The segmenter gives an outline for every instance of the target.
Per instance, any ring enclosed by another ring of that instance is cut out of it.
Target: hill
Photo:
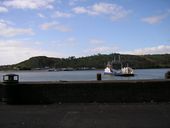
[[[91,56],[76,58],[74,56],[67,58],[54,58],[43,56],[41,56],[33,57],[29,59],[17,64],[11,65],[6,66],[7,69],[15,69],[26,70],[35,69],[54,68],[71,68],[78,69],[86,67],[91,68],[102,69],[106,66],[108,61],[112,61],[116,59],[117,60],[119,59],[119,55],[120,55],[121,61],[123,65],[129,64],[128,65],[131,67],[135,69],[148,68],[170,68],[170,54],[166,54],[150,55],[136,55],[118,54],[114,53],[115,54],[110,54],[108,55],[104,54],[100,54]],[[115,64],[115,68],[120,68],[120,63]],[[4,69],[5,69],[2,65],[0,68],[1,70]]]

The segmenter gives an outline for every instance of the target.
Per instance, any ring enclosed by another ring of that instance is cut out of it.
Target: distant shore
[[[45,69],[68,70],[79,70],[98,69],[104,69],[106,66],[108,62],[112,62],[114,64],[114,68],[116,69],[120,69],[121,65],[124,66],[128,65],[127,64],[134,69],[141,69],[160,68],[170,68],[170,54],[165,54],[145,55],[130,55],[124,54],[112,53],[112,54],[105,55],[107,54],[101,54],[84,57],[81,57],[77,58],[74,56],[73,56],[66,58],[55,58],[43,56],[40,56],[32,57],[29,59],[16,64],[0,66],[0,70],[30,70],[37,69],[37,70],[41,69]],[[120,60],[115,59],[113,58],[118,58],[120,55]]]

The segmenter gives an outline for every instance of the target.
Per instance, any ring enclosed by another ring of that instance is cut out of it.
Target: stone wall
[[[86,81],[72,82],[68,81],[54,82],[30,82],[8,83],[0,83],[0,99],[6,99],[7,103],[12,104],[32,104],[63,103],[82,103],[101,102],[99,103],[119,102],[123,103],[130,102],[170,102],[170,80],[130,80],[128,81]]]

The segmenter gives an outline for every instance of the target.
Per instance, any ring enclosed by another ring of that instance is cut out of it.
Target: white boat
[[[126,77],[130,76],[134,76],[134,70],[130,67],[128,65],[125,67],[123,67],[119,70],[117,70],[113,69],[111,64],[107,64],[107,66],[104,70],[104,74],[107,75],[123,76],[127,76]]]
[[[114,74],[116,76],[134,76],[134,70],[132,68],[127,66],[128,67],[124,67],[119,70],[119,71]]]
[[[130,67],[129,67],[127,63],[127,66],[123,67],[122,64],[121,60],[120,55],[118,56],[119,60],[117,62],[116,59],[115,55],[114,57],[114,61],[108,62],[107,66],[104,71],[104,74],[109,74],[117,76],[128,76],[126,77],[130,76],[134,76],[134,70]],[[120,70],[116,70],[112,68],[114,63],[118,64],[122,65],[121,66]]]
[[[106,67],[104,71],[104,74],[107,74],[110,75],[108,74],[113,75],[114,74],[112,69],[108,67]]]
[[[114,70],[108,67],[106,67],[104,71],[104,74],[109,75],[122,76],[134,76],[134,72],[132,68],[128,67],[124,67],[119,70]]]
[[[112,68],[112,65],[111,64],[107,64],[107,66],[104,70],[104,74],[107,75],[114,75],[116,72],[116,70]]]

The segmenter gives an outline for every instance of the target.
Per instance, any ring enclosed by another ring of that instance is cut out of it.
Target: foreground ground
[[[7,105],[3,103],[0,103],[0,128],[170,128],[170,103],[141,103],[133,104],[135,103],[119,104],[108,104],[90,103],[86,104],[82,103],[72,103],[44,105]]]

